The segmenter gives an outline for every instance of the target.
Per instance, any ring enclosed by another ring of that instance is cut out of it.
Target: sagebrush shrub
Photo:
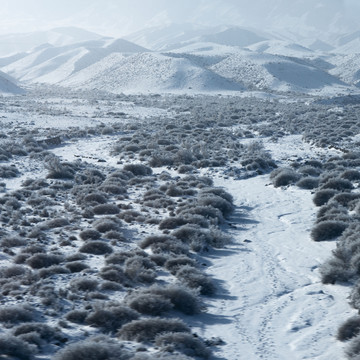
[[[160,286],[154,285],[143,291],[144,294],[153,294],[162,296],[170,300],[174,307],[174,309],[188,315],[193,315],[200,312],[201,309],[200,302],[198,295],[198,291],[186,287],[182,285],[174,284],[175,285]]]
[[[27,272],[26,268],[22,266],[16,265],[11,265],[13,266],[3,267],[5,268],[0,268],[0,277],[3,278],[11,278],[20,276],[24,276]]]
[[[211,352],[206,346],[202,340],[197,337],[195,337],[191,334],[187,333],[182,333],[168,333],[161,335],[157,336],[155,340],[155,344],[160,347],[164,350],[172,353],[175,351],[177,351],[191,357],[197,357],[201,358],[208,359],[211,354]]]
[[[121,225],[121,221],[117,219],[109,218],[108,219],[104,218],[105,219],[100,219],[95,221],[93,225],[97,231],[101,233],[105,233],[111,231],[115,231],[119,230]]]
[[[296,184],[296,186],[300,187],[300,188],[309,190],[317,188],[319,185],[319,181],[317,178],[311,177],[307,177],[300,179]]]
[[[66,320],[67,320],[74,323],[80,324],[84,324],[85,320],[89,313],[88,311],[84,310],[72,310],[65,315]]]
[[[218,196],[224,199],[230,203],[233,204],[233,200],[234,202],[233,196],[221,188],[202,188],[200,192],[200,196],[207,194],[210,194]]]
[[[69,274],[70,272],[70,270],[63,266],[57,265],[52,265],[52,266],[45,268],[40,269],[38,272],[39,277],[42,278],[46,278],[56,274]]]
[[[102,307],[96,306],[93,312],[92,312],[86,317],[85,322],[89,325],[100,328],[108,332],[114,332],[120,329],[123,325],[128,323],[139,318],[139,313],[126,306],[120,305],[110,305],[112,304]]]
[[[315,241],[325,241],[334,239],[338,237],[344,232],[348,225],[346,223],[339,221],[334,221],[328,220],[330,221],[323,221],[319,223],[314,226],[311,232],[311,238]]]
[[[92,193],[87,195],[81,199],[81,202],[87,203],[90,205],[102,204],[106,204],[107,203],[107,199],[104,193]]]
[[[36,352],[36,347],[31,345],[15,336],[1,334],[0,337],[0,353],[1,357],[10,359],[29,360],[33,359],[33,356]]]
[[[46,222],[46,223],[41,226],[46,229],[50,229],[62,227],[69,225],[70,225],[70,223],[68,219],[62,218],[57,218],[50,220]]]
[[[26,245],[26,241],[24,238],[12,236],[6,236],[1,239],[0,243],[2,247],[7,248],[18,247]]]
[[[324,183],[321,187],[321,189],[331,189],[341,191],[345,191],[352,190],[354,187],[350,180],[343,179],[337,178],[333,178]]]
[[[137,176],[148,176],[152,174],[152,169],[149,167],[145,165],[141,164],[128,164],[124,166],[123,170],[130,172],[134,175]]]
[[[160,222],[159,227],[160,230],[169,229],[174,229],[178,227],[186,224],[188,222],[182,217],[171,217],[165,219]]]
[[[213,193],[204,193],[199,195],[198,202],[200,206],[210,206],[217,209],[225,216],[229,215],[234,209],[234,205],[233,207],[232,203],[220,196],[212,194]]]
[[[88,240],[97,240],[101,238],[101,233],[98,231],[94,229],[88,229],[81,231],[79,234],[80,238],[85,241]]]
[[[7,306],[0,306],[0,322],[14,324],[24,322],[29,322],[33,321],[35,317],[35,313],[34,311],[30,306],[26,305],[11,305]]]
[[[290,169],[281,169],[280,171],[276,172],[276,174],[273,178],[273,185],[276,187],[285,186],[290,185],[295,183],[299,180],[300,176],[299,174],[294,171]]]
[[[121,344],[114,342],[110,339],[105,339],[102,338],[98,339],[90,339],[83,341],[77,342],[69,345],[57,352],[53,358],[53,360],[129,360],[131,357],[129,353],[124,348]]]
[[[359,335],[360,333],[360,317],[358,316],[354,316],[345,321],[339,328],[337,334],[337,339],[341,341],[346,341],[351,339]]]
[[[346,353],[348,359],[353,360],[358,360],[360,356],[360,336],[356,336],[358,337],[353,338],[345,349],[345,353]]]
[[[69,262],[65,265],[68,270],[72,273],[77,273],[89,268],[89,266],[80,261],[71,261],[73,262]]]
[[[173,305],[170,300],[160,295],[152,294],[141,294],[137,295],[136,293],[130,296],[127,300],[128,305],[133,309],[142,314],[156,316],[160,315],[172,309]]]
[[[99,284],[99,282],[95,279],[93,279],[84,277],[82,278],[77,278],[71,281],[70,284],[70,288],[71,290],[76,292],[79,291],[92,291],[96,290]]]
[[[142,342],[154,341],[157,336],[165,333],[172,332],[174,333],[179,332],[183,333],[186,332],[190,332],[190,330],[181,320],[175,319],[153,318],[148,319],[142,319],[133,321],[123,326],[118,333],[118,334],[121,339],[133,341]]]
[[[192,266],[187,265],[180,268],[176,273],[176,277],[181,280],[184,284],[190,288],[199,289],[201,295],[211,295],[215,293],[215,287],[210,277],[206,275],[199,270],[192,267]]]
[[[102,268],[99,274],[102,279],[109,281],[115,282],[121,284],[125,284],[125,285],[129,283],[129,280],[124,271],[120,266],[116,265],[110,265],[103,268]]]
[[[96,255],[104,255],[109,254],[113,252],[113,248],[105,242],[101,241],[90,241],[83,245],[79,250],[82,253],[86,253]]]
[[[322,282],[325,284],[334,284],[339,281],[344,282],[348,281],[353,275],[353,272],[349,268],[348,264],[344,260],[339,258],[333,257],[328,260],[322,264],[319,269],[321,277]]]
[[[171,236],[165,235],[152,235],[154,236],[149,236],[142,240],[139,245],[141,249],[145,249],[149,247],[154,244],[159,243],[163,243],[167,241],[171,241],[175,240],[175,238]]]
[[[59,255],[41,253],[37,253],[26,260],[27,264],[34,269],[38,269],[45,268],[49,267],[53,265],[57,265],[64,261],[64,257]]]
[[[13,329],[13,334],[16,336],[22,336],[23,340],[25,337],[23,336],[32,333],[36,333],[42,341],[40,345],[42,345],[48,342],[55,340],[61,341],[65,339],[65,336],[57,329],[46,324],[32,322],[34,323],[28,323],[20,325]]]
[[[114,204],[101,204],[94,206],[92,209],[93,213],[97,215],[115,215],[120,213],[120,211],[119,207]]]
[[[338,193],[338,191],[333,189],[323,189],[325,190],[320,190],[316,192],[313,198],[313,201],[316,206],[320,206],[324,205],[334,196]]]
[[[168,270],[173,274],[175,274],[181,267],[186,266],[190,266],[194,271],[197,266],[197,265],[196,261],[188,257],[184,256],[179,256],[181,257],[177,257],[171,258],[165,262],[164,267]]]

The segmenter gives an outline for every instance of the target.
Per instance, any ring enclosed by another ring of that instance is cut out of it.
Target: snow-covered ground
[[[200,297],[207,310],[194,316],[179,315],[191,328],[192,332],[207,340],[221,339],[222,343],[211,347],[213,360],[276,360],[295,359],[339,360],[344,358],[344,345],[335,339],[338,328],[343,321],[357,312],[348,305],[349,287],[344,285],[323,285],[317,268],[328,258],[336,242],[313,242],[310,237],[310,231],[314,223],[317,209],[313,203],[311,191],[292,187],[273,187],[268,174],[235,179],[227,175],[228,164],[218,168],[206,167],[195,173],[211,177],[217,187],[221,187],[234,197],[235,211],[222,228],[231,238],[231,242],[222,249],[212,249],[197,256],[216,285],[216,295]],[[281,118],[280,113],[290,104],[291,96],[284,103],[258,103],[258,108],[254,109],[255,99],[234,98],[178,97],[120,97],[101,95],[96,101],[71,94],[63,97],[54,90],[55,95],[36,98],[34,90],[32,97],[4,99],[1,110],[3,134],[7,129],[14,134],[32,133],[40,140],[52,134],[62,134],[63,142],[58,146],[51,147],[47,150],[63,161],[94,165],[105,172],[123,168],[124,164],[142,161],[136,154],[112,154],[113,146],[133,139],[135,144],[143,145],[141,129],[160,143],[166,133],[191,121],[201,121],[198,116],[212,109],[215,117],[218,112],[226,115],[225,122],[230,118],[226,108],[221,108],[219,104],[234,104],[244,110],[243,119],[236,115],[229,123],[229,136],[235,149],[237,144],[249,145],[259,140],[265,152],[273,157],[279,166],[289,166],[293,160],[320,159],[341,154],[340,150],[317,147],[305,142],[301,134],[283,134],[276,139],[259,135],[260,127],[271,126],[268,110],[274,121]],[[21,171],[17,178],[3,180],[6,185],[6,193],[22,189],[24,181],[29,178],[43,179],[48,172],[40,157],[15,157],[11,161]],[[115,248],[131,250],[145,234],[160,234],[155,225],[142,222],[129,225],[133,241]],[[142,211],[139,200],[144,192],[154,185],[140,183],[128,193],[129,198],[120,200],[122,204],[130,204],[138,211]],[[181,177],[176,167],[163,167],[153,169],[157,177],[166,172],[173,180]],[[75,339],[82,339],[85,333],[77,326],[62,329]],[[103,259],[92,255],[87,261],[95,271],[90,276],[95,277]],[[82,242],[78,239],[69,247],[62,245],[62,253],[70,254]],[[67,287],[67,277],[54,275],[55,286]],[[168,217],[166,209],[151,212],[156,217]],[[190,135],[186,143],[179,137],[178,143],[190,149]],[[194,133],[210,131],[201,124]],[[94,327],[85,325],[84,330],[95,333]],[[53,326],[60,319],[52,318],[47,322]],[[150,127],[162,123],[157,133]],[[1,266],[8,266],[10,261],[7,256]],[[162,274],[161,281],[168,281],[169,275]],[[236,161],[231,166],[240,166],[241,160]],[[88,228],[92,223],[85,219],[84,223]],[[304,111],[314,105],[304,104]],[[168,122],[173,126],[163,131]],[[343,116],[342,110],[332,114]],[[247,116],[251,109],[256,113]],[[257,120],[264,115],[265,121]],[[122,292],[118,300],[126,295]],[[155,352],[150,346],[149,353]],[[247,131],[251,136],[243,136]],[[335,109],[328,105],[327,110]]]

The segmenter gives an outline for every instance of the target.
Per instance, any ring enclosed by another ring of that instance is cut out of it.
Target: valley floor
[[[336,242],[313,242],[310,237],[310,231],[314,223],[317,209],[313,203],[311,191],[293,187],[282,187],[276,188],[272,185],[268,174],[249,178],[235,179],[225,175],[226,167],[215,169],[202,169],[200,173],[213,178],[215,186],[221,187],[233,196],[236,209],[223,229],[231,236],[232,242],[223,249],[212,249],[202,257],[207,266],[206,273],[212,276],[218,289],[214,296],[202,297],[208,311],[195,316],[182,316],[194,332],[204,339],[221,339],[223,343],[213,347],[212,360],[301,360],[305,359],[328,360],[338,360],[344,358],[343,344],[336,340],[337,329],[343,321],[356,313],[347,302],[350,288],[344,285],[323,285],[317,268],[328,258]],[[131,160],[109,155],[119,135],[104,133],[93,137],[77,135],[64,141],[62,145],[49,150],[63,161],[89,163],[106,168],[119,168]],[[287,165],[294,159],[318,158],[333,151],[313,147],[303,141],[301,135],[284,135],[275,142],[267,137],[259,137],[263,142],[264,148],[279,165]],[[6,180],[7,190],[19,189],[23,181],[31,175],[41,178],[47,175],[43,167],[38,167],[33,158],[19,159],[17,165],[23,175],[15,179]],[[53,126],[65,119],[50,116],[41,118],[37,124],[40,128]],[[105,116],[98,121],[94,115],[85,119],[66,117],[67,121],[79,125],[74,131],[82,128],[79,120],[106,122]],[[5,113],[3,127],[14,126],[16,113]],[[151,233],[152,228],[144,224],[133,226],[140,234]],[[146,116],[154,116],[148,108],[138,108],[144,118],[136,120],[147,122]],[[174,177],[179,176],[175,169],[159,167],[153,173],[165,170]],[[153,109],[157,116],[175,116],[168,111]],[[22,123],[23,129],[32,129],[31,117]],[[247,138],[239,136],[244,145],[258,139],[251,137]],[[132,121],[129,116],[123,123]],[[244,131],[249,128],[244,125]]]

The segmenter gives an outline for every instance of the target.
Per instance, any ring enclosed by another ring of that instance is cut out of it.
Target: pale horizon
[[[360,9],[360,4],[354,0],[333,0],[323,1],[299,0],[290,2],[283,0],[256,0],[250,3],[243,0],[190,0],[176,1],[156,0],[152,1],[144,0],[105,0],[101,2],[94,0],[51,0],[0,0],[0,34],[23,33],[42,31],[60,27],[77,27],[106,36],[122,37],[147,27],[186,22],[209,26],[223,24],[279,31],[283,29],[290,29],[305,36],[307,32],[319,30],[325,33],[345,33],[360,30],[357,20],[356,15]]]

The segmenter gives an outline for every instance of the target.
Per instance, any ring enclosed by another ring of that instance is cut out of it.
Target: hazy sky
[[[341,23],[344,28],[355,28],[357,24],[357,16],[360,12],[360,0],[216,0],[0,0],[0,33],[25,32],[48,29],[61,26],[78,26],[105,35],[122,36],[146,26],[164,24],[171,22],[195,22],[206,25],[223,23],[250,26],[277,26],[285,14],[289,16],[288,26],[296,26],[305,22],[312,26],[318,25],[325,30]],[[304,13],[308,12],[305,20]]]

